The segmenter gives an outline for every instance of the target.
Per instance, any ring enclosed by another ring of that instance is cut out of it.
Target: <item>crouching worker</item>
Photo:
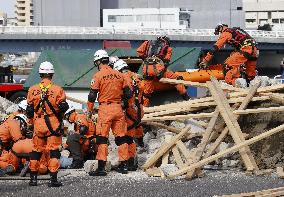
[[[0,158],[0,176],[3,176],[4,174],[13,173],[17,171],[20,167],[22,163],[23,164],[23,168],[21,171],[20,176],[25,176],[27,172],[28,168],[29,160],[30,153],[31,153],[33,149],[33,146],[32,139],[26,139],[20,140],[15,143],[14,144],[12,148],[9,152],[7,151],[3,152]],[[47,174],[48,169],[47,168],[47,160],[49,156],[50,155],[46,152],[41,156],[39,170],[39,174]],[[29,133],[28,136],[25,137],[30,137]]]
[[[120,164],[118,169],[122,173],[126,174],[128,171],[128,147],[126,134],[127,128],[125,117],[122,106],[122,102],[124,99],[126,104],[128,99],[132,97],[132,92],[123,75],[119,72],[112,69],[109,65],[109,57],[106,51],[102,50],[98,50],[94,55],[94,65],[98,67],[99,71],[93,76],[88,97],[88,118],[91,118],[94,110],[94,102],[98,99],[99,104],[98,113],[98,121],[96,125],[96,142],[98,146],[98,151],[96,157],[98,161],[98,168],[94,171],[89,173],[90,176],[106,176],[105,166],[106,164],[108,153],[108,139],[110,128],[115,136],[115,142],[118,147],[118,153]]]
[[[64,114],[69,108],[64,90],[60,87],[56,85],[52,82],[52,78],[54,74],[54,69],[53,65],[49,62],[42,62],[39,67],[39,74],[41,78],[41,82],[29,88],[28,93],[27,99],[28,103],[27,110],[27,115],[29,119],[29,122],[33,123],[34,127],[33,143],[34,147],[30,155],[30,179],[29,186],[37,186],[37,176],[39,169],[41,156],[44,150],[50,151],[50,157],[48,161],[48,169],[50,173],[50,181],[48,185],[50,187],[57,187],[62,186],[62,183],[57,180],[57,175],[60,165],[59,159],[61,155],[59,149],[62,143],[63,123],[63,118]]]
[[[74,127],[75,133],[72,134],[67,137],[67,148],[70,152],[71,156],[73,159],[72,165],[68,168],[76,169],[84,167],[83,166],[83,162],[88,159],[95,159],[96,151],[95,144],[95,140],[94,136],[95,132],[95,125],[92,119],[87,120],[87,115],[85,114],[78,114],[73,107],[69,105],[69,109],[67,110],[65,114],[65,118],[68,122],[73,123],[74,123]]]
[[[122,73],[128,83],[130,88],[132,89],[133,95],[128,101],[125,112],[127,125],[127,133],[126,135],[128,139],[128,152],[129,156],[128,163],[128,170],[131,171],[136,171],[138,166],[138,165],[135,161],[136,154],[137,150],[136,149],[136,145],[134,141],[134,137],[138,135],[139,137],[137,141],[138,141],[140,146],[142,146],[143,142],[143,128],[140,123],[141,123],[141,118],[142,118],[144,114],[142,102],[142,97],[141,82],[138,75],[137,74],[132,72],[128,69],[128,65],[122,60],[118,60],[118,61],[114,63],[114,69]]]

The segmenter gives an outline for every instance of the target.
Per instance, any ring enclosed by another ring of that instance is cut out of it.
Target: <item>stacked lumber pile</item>
[[[254,173],[259,173],[259,164],[253,152],[250,145],[257,144],[262,140],[278,134],[284,130],[284,122],[281,118],[283,115],[277,120],[277,124],[258,131],[257,136],[252,133],[244,133],[242,129],[248,126],[241,123],[244,123],[249,125],[255,121],[247,121],[248,116],[256,114],[275,114],[284,112],[284,94],[274,92],[284,90],[284,84],[279,84],[266,87],[260,87],[260,83],[256,83],[248,89],[238,88],[223,85],[213,77],[210,82],[200,83],[167,79],[163,79],[162,81],[173,84],[182,83],[186,85],[208,88],[211,96],[192,100],[169,104],[147,108],[145,110],[145,115],[142,121],[145,124],[166,129],[176,135],[166,137],[163,145],[156,150],[149,158],[142,167],[147,172],[149,176],[157,176],[166,177],[171,179],[184,174],[187,180],[202,175],[202,167],[221,158],[233,153],[238,152],[245,169],[249,172]],[[194,127],[187,125],[182,129],[178,129],[164,124],[164,121],[183,121],[189,119],[195,120],[195,123],[204,128],[200,142],[194,149],[190,150],[185,144],[186,141],[197,136],[194,131]],[[230,148],[217,152],[216,151],[220,144],[229,136],[233,144]],[[262,107],[254,108],[246,108],[253,103],[260,103],[262,102],[269,102],[275,104]],[[172,168],[167,171],[164,167],[173,164],[178,168]],[[169,159],[170,154],[173,159]]]

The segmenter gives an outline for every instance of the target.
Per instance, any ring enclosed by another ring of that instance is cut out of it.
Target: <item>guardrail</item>
[[[100,34],[121,34],[144,35],[169,35],[169,36],[173,35],[194,36],[214,36],[214,29],[169,29],[147,28],[130,29],[120,28],[116,28],[94,27],[77,27],[55,26],[2,26],[0,29],[0,33],[3,34],[51,34],[87,34],[91,35]],[[270,31],[250,30],[246,30],[252,37],[257,38],[284,38],[284,31]]]

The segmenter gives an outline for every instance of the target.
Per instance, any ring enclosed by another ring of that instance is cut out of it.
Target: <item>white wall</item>
[[[103,27],[129,28],[170,28],[177,29],[181,28],[184,29],[186,25],[179,25],[179,8],[163,8],[159,9],[155,8],[135,8],[131,9],[103,9]]]

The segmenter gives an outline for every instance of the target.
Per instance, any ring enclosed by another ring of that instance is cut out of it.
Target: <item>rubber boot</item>
[[[30,180],[29,185],[32,186],[37,186],[37,174],[39,173],[35,172],[30,172]]]
[[[128,160],[124,161],[120,161],[122,162],[115,168],[115,172],[116,171],[123,174],[127,174],[128,172]]]
[[[134,157],[130,157],[128,161],[128,171],[136,171],[138,167],[137,162],[136,162]]]
[[[50,173],[50,182],[48,183],[48,187],[58,187],[62,186],[62,183],[57,180],[57,172],[52,172],[54,173]]]
[[[12,173],[14,169],[13,166],[9,165],[5,168],[4,169],[0,169],[0,176],[3,176],[9,173]]]
[[[94,171],[89,172],[89,175],[92,176],[106,176],[107,174],[105,170],[106,161],[98,160],[98,168]]]

